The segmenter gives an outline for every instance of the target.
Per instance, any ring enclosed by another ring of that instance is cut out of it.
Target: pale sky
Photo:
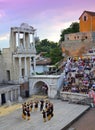
[[[26,23],[32,26],[37,29],[37,36],[41,39],[39,40],[47,39],[51,41],[58,42],[60,38],[61,30],[62,30],[69,27],[72,23],[73,22],[78,22],[80,16],[83,12],[84,10],[91,11],[95,12],[95,0],[14,0],[0,0],[0,48],[5,48],[9,47],[9,39],[10,27],[15,27],[15,26],[19,27],[21,24],[22,23]]]

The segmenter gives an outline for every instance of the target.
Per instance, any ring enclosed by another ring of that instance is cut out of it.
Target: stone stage
[[[86,111],[90,108],[88,107],[90,106],[84,105],[73,104],[59,100],[51,100],[51,101],[54,105],[54,116],[51,120],[44,123],[43,121],[41,112],[39,110],[36,112],[32,112],[31,115],[31,119],[29,121],[27,120],[22,119],[22,109],[20,108],[9,114],[5,116],[0,116],[0,130],[66,130],[67,126],[69,125],[80,116]]]

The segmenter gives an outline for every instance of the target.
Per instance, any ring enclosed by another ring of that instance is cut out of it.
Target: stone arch
[[[50,90],[49,89],[49,85],[46,81],[40,80],[38,81],[36,81],[33,85],[33,93],[36,94],[44,95],[48,95],[48,94]]]

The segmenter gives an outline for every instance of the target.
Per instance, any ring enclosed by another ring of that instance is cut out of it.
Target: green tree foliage
[[[41,41],[37,44],[36,45],[36,49],[38,54],[42,52],[46,52],[42,54],[44,54],[44,57],[48,57],[51,58],[52,62],[51,64],[54,64],[62,59],[62,52],[60,46],[58,45],[59,44],[51,41],[47,41],[49,40],[45,39]]]
[[[61,41],[59,42],[64,41],[64,35],[67,34],[79,32],[79,23],[77,22],[75,22],[71,24],[70,27],[61,31],[60,40]]]
[[[36,44],[36,49],[38,54],[41,52],[45,52],[49,53],[50,44],[48,40],[46,39],[43,40],[38,43],[40,44]]]
[[[63,57],[62,56],[62,52],[60,46],[55,47],[57,48],[52,49],[50,53],[50,57],[52,61],[52,64],[54,64],[60,61],[60,59],[61,61]]]

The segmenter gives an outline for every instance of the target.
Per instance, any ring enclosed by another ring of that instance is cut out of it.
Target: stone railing
[[[60,96],[61,100],[68,101],[70,102],[68,103],[79,103],[80,104],[91,105],[92,102],[93,104],[93,98],[89,98],[88,94],[72,93],[73,92],[60,92]]]

